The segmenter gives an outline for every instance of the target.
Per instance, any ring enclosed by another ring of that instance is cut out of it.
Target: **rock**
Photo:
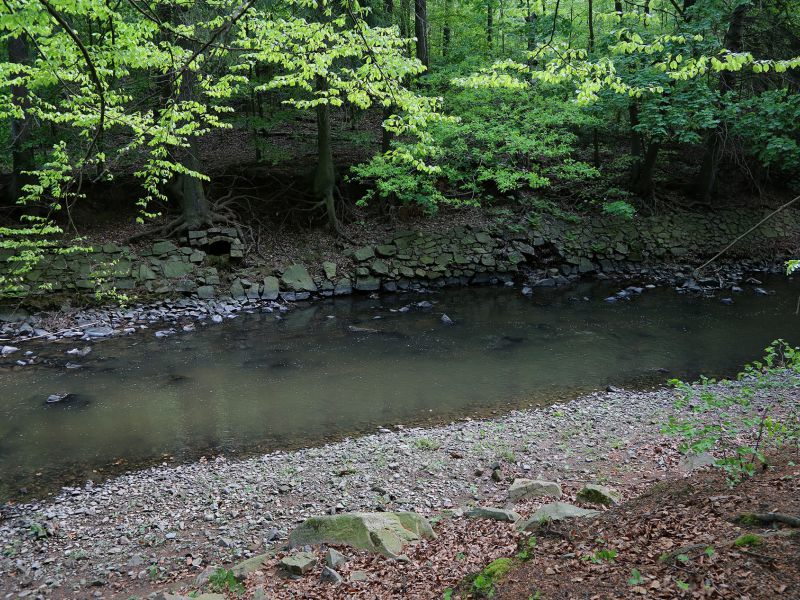
[[[299,575],[303,575],[313,568],[316,564],[316,558],[312,552],[299,552],[288,556],[287,556],[280,560],[280,565],[290,573]]]
[[[490,519],[492,520],[508,522],[516,522],[521,518],[519,514],[513,511],[499,508],[489,507],[474,507],[465,512],[465,516],[472,518]]]
[[[359,262],[365,261],[375,256],[374,253],[373,248],[369,246],[365,246],[355,251],[354,256],[355,260]]]
[[[560,498],[562,495],[562,490],[559,483],[541,480],[515,479],[512,483],[508,491],[508,497],[510,501],[515,501],[527,498],[540,497],[549,497]]]
[[[273,557],[272,553],[265,553],[251,558],[237,564],[230,569],[237,580],[242,581],[250,574],[261,569],[266,559]]]
[[[74,395],[70,393],[62,392],[64,393],[60,393],[52,394],[47,398],[46,403],[51,404],[63,402],[67,402],[74,399]]]
[[[337,265],[330,261],[325,261],[322,263],[322,267],[325,274],[326,278],[332,281],[335,279],[337,272]]]
[[[442,323],[446,325],[454,325],[454,321],[446,314],[442,314],[441,318],[440,319],[441,323]]]
[[[329,548],[326,553],[325,557],[325,561],[326,565],[332,569],[337,569],[343,565],[347,562],[347,558],[343,554],[332,548]]]
[[[350,576],[350,582],[357,582],[366,581],[368,578],[368,574],[364,571],[353,571]]]
[[[100,326],[98,327],[91,327],[84,330],[84,335],[85,335],[91,338],[99,338],[112,336],[114,332],[113,328],[106,326]]]
[[[203,286],[199,286],[196,291],[197,296],[201,299],[208,300],[214,298],[215,290],[213,286],[209,285],[205,285]]]
[[[416,541],[422,538],[436,538],[429,522],[419,514],[410,512],[350,513],[309,518],[289,535],[289,547],[296,547],[308,544],[342,544],[382,554],[391,558],[397,558],[407,543]]]
[[[159,241],[153,244],[152,251],[154,255],[161,255],[173,253],[177,251],[177,247],[172,242],[164,240],[166,241]]]
[[[316,292],[317,288],[307,270],[304,266],[295,264],[285,270],[282,277],[282,281],[286,288],[292,291],[299,292]]]
[[[324,566],[321,575],[321,581],[330,583],[335,584],[340,584],[343,580],[342,576],[335,570],[327,566]]]
[[[222,316],[218,314],[214,314],[211,318],[212,322],[216,323],[218,324],[223,322],[223,318]]]
[[[173,594],[165,592],[161,592],[154,597],[153,600],[225,600],[225,596],[223,594],[211,593],[205,593],[191,596],[185,595]]]
[[[621,494],[617,491],[602,485],[590,484],[586,484],[578,493],[576,498],[580,501],[593,504],[610,505],[619,503],[621,499]]]
[[[723,304],[726,305],[730,305],[734,304],[734,300],[731,298],[723,298],[719,301]]]
[[[76,348],[67,351],[66,354],[74,356],[77,356],[81,358],[88,356],[92,352],[92,348],[90,346],[86,346],[80,349]]]
[[[20,349],[19,348],[11,346],[4,346],[0,347],[0,356],[7,356],[18,351]]]
[[[279,295],[279,282],[277,278],[273,276],[269,276],[264,278],[262,283],[261,298],[265,300],[276,300]]]
[[[355,289],[359,291],[375,291],[379,290],[380,286],[380,279],[373,277],[358,277],[355,285]]]
[[[581,508],[571,504],[560,502],[555,502],[543,506],[536,511],[530,518],[521,522],[517,527],[518,530],[524,531],[545,522],[559,521],[571,518],[593,517],[601,513],[599,511]]]
[[[346,278],[343,278],[336,282],[334,289],[334,295],[338,296],[341,295],[348,295],[352,293],[352,286],[350,280]]]
[[[699,454],[688,454],[683,456],[679,462],[678,467],[679,470],[684,473],[688,473],[708,466],[712,466],[715,464],[716,460],[710,453],[704,452]]]
[[[372,272],[376,275],[380,276],[384,276],[388,275],[389,271],[388,266],[385,261],[378,259],[371,262],[370,268]]]

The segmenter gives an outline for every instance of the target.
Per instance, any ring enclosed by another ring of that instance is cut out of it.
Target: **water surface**
[[[166,456],[177,461],[220,452],[252,451],[309,445],[389,424],[440,421],[533,404],[544,404],[608,385],[642,387],[664,382],[667,378],[733,374],[777,336],[800,342],[800,317],[795,315],[798,289],[793,283],[778,279],[770,288],[777,294],[757,297],[751,289],[736,296],[734,306],[723,305],[718,298],[685,297],[669,289],[649,290],[630,302],[606,303],[602,300],[617,288],[585,285],[523,297],[516,290],[491,288],[452,290],[425,297],[343,298],[301,307],[278,320],[271,314],[244,314],[221,325],[208,324],[197,332],[156,340],[153,331],[97,343],[81,369],[31,367],[0,374],[0,500],[17,495],[20,488],[39,491],[151,463]],[[62,390],[77,394],[75,403],[46,406],[46,396]],[[428,298],[435,307],[396,313],[398,308]],[[66,351],[82,342],[57,347],[66,363]],[[444,312],[456,322],[450,327],[439,320]],[[374,329],[378,332],[353,331],[351,327]]]

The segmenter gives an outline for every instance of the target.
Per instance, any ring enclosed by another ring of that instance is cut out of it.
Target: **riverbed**
[[[66,341],[33,350],[55,357],[55,367],[32,366],[0,373],[0,499],[35,494],[163,461],[183,461],[225,453],[251,453],[311,446],[397,424],[431,424],[556,402],[608,386],[642,389],[662,384],[669,378],[732,375],[777,336],[796,341],[800,335],[796,285],[781,278],[768,282],[766,296],[747,285],[741,293],[719,292],[714,298],[678,294],[671,288],[642,289],[612,303],[606,300],[621,288],[597,283],[552,290],[537,289],[531,298],[507,288],[462,289],[433,294],[343,298],[298,306],[287,314],[243,312],[221,324],[205,322],[194,332],[156,338],[154,328],[125,337],[95,342],[89,355],[80,359],[66,353],[87,343]],[[47,405],[49,394],[72,393],[70,401]]]

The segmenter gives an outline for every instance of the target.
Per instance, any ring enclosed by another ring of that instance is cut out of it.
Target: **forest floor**
[[[738,549],[730,543],[750,528],[730,522],[742,511],[800,513],[800,470],[783,455],[772,469],[731,490],[717,473],[693,473],[678,451],[679,440],[665,436],[660,428],[675,410],[673,390],[660,389],[648,392],[612,391],[595,393],[571,401],[482,420],[467,420],[429,429],[398,427],[320,447],[235,460],[220,458],[184,465],[162,465],[100,483],[64,489],[57,497],[0,507],[0,597],[87,598],[144,598],[166,589],[183,594],[209,589],[208,575],[220,567],[228,569],[250,558],[265,555],[246,581],[245,596],[229,591],[229,598],[442,598],[448,588],[464,598],[472,594],[468,578],[499,557],[514,557],[525,538],[508,523],[464,517],[468,506],[507,506],[509,487],[516,478],[544,479],[560,483],[564,502],[578,503],[576,493],[587,483],[599,483],[619,490],[623,503],[596,518],[535,534],[538,541],[529,559],[497,586],[498,597],[514,598],[543,597],[617,597],[645,590],[644,597],[676,597],[685,583],[700,597],[799,597],[796,538],[766,535],[762,546]],[[302,577],[289,578],[277,567],[289,531],[310,516],[339,512],[413,510],[431,519],[438,537],[407,549],[410,562],[400,562],[349,548],[341,548],[349,560],[339,571],[344,581],[336,586],[321,580],[323,550],[316,548],[317,566]],[[539,498],[518,503],[513,508],[525,518],[550,499]],[[755,402],[765,402],[776,392],[795,405],[800,398],[795,388],[760,393]],[[614,562],[583,560],[603,547],[616,549]],[[658,556],[692,544],[698,545],[668,563],[658,563]],[[633,568],[640,570],[642,582],[627,586]],[[711,591],[696,585],[708,581]]]

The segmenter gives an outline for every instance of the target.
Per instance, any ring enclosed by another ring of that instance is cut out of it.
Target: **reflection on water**
[[[714,299],[691,298],[666,290],[652,290],[628,303],[604,304],[610,289],[595,285],[538,293],[532,300],[508,289],[465,289],[434,296],[434,309],[392,312],[413,300],[408,296],[342,299],[299,308],[280,321],[267,314],[242,315],[222,325],[210,325],[196,333],[157,340],[151,333],[97,343],[80,370],[33,368],[0,375],[0,500],[21,488],[78,481],[108,472],[151,462],[167,455],[182,459],[213,452],[301,446],[391,423],[453,418],[511,406],[551,402],[561,397],[607,385],[647,385],[663,381],[667,375],[730,374],[776,337],[798,340],[800,318],[795,316],[796,293],[789,282],[778,281],[776,296],[758,297],[746,291],[729,307]],[[69,404],[45,405],[49,394],[67,391],[76,396]],[[457,323],[450,327],[439,320],[445,312]]]

